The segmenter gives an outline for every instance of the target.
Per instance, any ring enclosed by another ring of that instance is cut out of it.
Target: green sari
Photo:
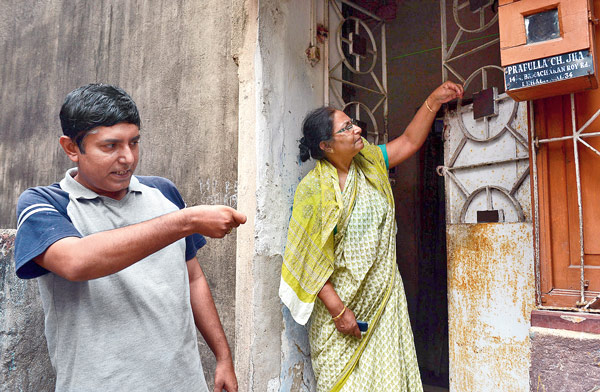
[[[314,170],[303,179],[296,193],[282,270],[280,296],[296,320],[303,325],[310,315],[309,337],[313,367],[317,380],[317,391],[422,391],[418,367],[403,287],[396,265],[394,206],[385,163],[381,150],[365,142],[365,147],[355,158],[350,168],[344,191],[340,191],[336,169],[325,160],[318,162]],[[325,306],[316,296],[328,278],[345,305],[353,311],[357,319],[368,322],[370,328],[358,339],[338,332]]]

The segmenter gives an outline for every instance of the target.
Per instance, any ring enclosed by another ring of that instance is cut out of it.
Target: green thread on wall
[[[436,47],[419,51],[409,53],[393,57],[388,59],[388,62],[392,60],[400,59],[415,55],[421,54],[437,50],[439,50],[443,47],[442,46]],[[488,35],[463,41],[458,43],[458,45],[460,45],[480,40],[493,37],[496,37],[500,34],[490,34],[492,35]]]

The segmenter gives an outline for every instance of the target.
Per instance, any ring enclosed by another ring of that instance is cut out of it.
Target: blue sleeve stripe
[[[36,213],[44,211],[51,211],[56,212],[58,213],[57,209],[50,205],[39,204],[35,205],[34,205],[27,209],[22,212],[17,225],[17,231],[25,221],[31,216]],[[24,212],[34,207],[39,207],[32,211],[31,211],[24,216],[23,215]]]
[[[390,170],[389,169],[389,162],[386,145],[384,144],[380,145],[377,146],[381,149],[385,161],[386,167],[386,169]]]

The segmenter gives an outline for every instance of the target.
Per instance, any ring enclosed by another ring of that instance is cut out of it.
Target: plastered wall
[[[298,141],[301,136],[300,125],[306,113],[323,102],[322,62],[313,67],[308,62],[304,53],[310,42],[309,28],[310,14],[309,2],[281,1],[261,1],[259,9],[251,8],[248,19],[253,28],[249,26],[240,57],[240,125],[239,172],[239,208],[257,211],[252,221],[238,232],[238,283],[237,287],[238,341],[236,363],[241,390],[268,391],[313,391],[314,386],[305,329],[294,322],[279,300],[278,293],[282,259],[295,188],[302,177],[314,166],[314,162],[300,163],[298,156]]]
[[[231,53],[231,42],[239,22],[232,10],[232,1],[207,0],[202,2],[161,0],[76,2],[57,0],[2,3],[0,23],[0,55],[3,59],[0,68],[0,154],[0,229],[16,228],[15,206],[18,195],[29,186],[50,184],[60,179],[71,165],[59,148],[58,138],[61,134],[58,113],[65,95],[74,88],[94,81],[120,85],[131,94],[140,109],[142,124],[141,160],[136,174],[165,176],[174,181],[189,205],[209,203],[237,206],[237,127],[238,89],[237,68]],[[198,257],[207,276],[230,343],[234,345],[235,285],[235,237],[222,240],[209,240],[207,246],[199,252]],[[211,385],[214,362],[207,346],[201,341],[202,358]]]

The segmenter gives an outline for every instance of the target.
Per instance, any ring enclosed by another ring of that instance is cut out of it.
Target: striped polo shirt
[[[196,234],[177,241],[115,274],[100,278],[81,282],[71,282],[42,268],[32,260],[55,242],[66,237],[80,237],[145,221],[184,208],[185,203],[173,183],[161,177],[132,176],[127,194],[120,200],[98,195],[73,179],[77,169],[70,169],[60,183],[27,189],[20,197],[17,208],[18,224],[15,242],[15,259],[17,275],[22,278],[37,278],[45,314],[45,330],[51,362],[57,374],[56,391],[107,391],[111,390],[144,391],[203,391],[207,389],[198,352],[194,320],[190,303],[190,292],[186,261],[193,258],[206,241],[201,235]]]

